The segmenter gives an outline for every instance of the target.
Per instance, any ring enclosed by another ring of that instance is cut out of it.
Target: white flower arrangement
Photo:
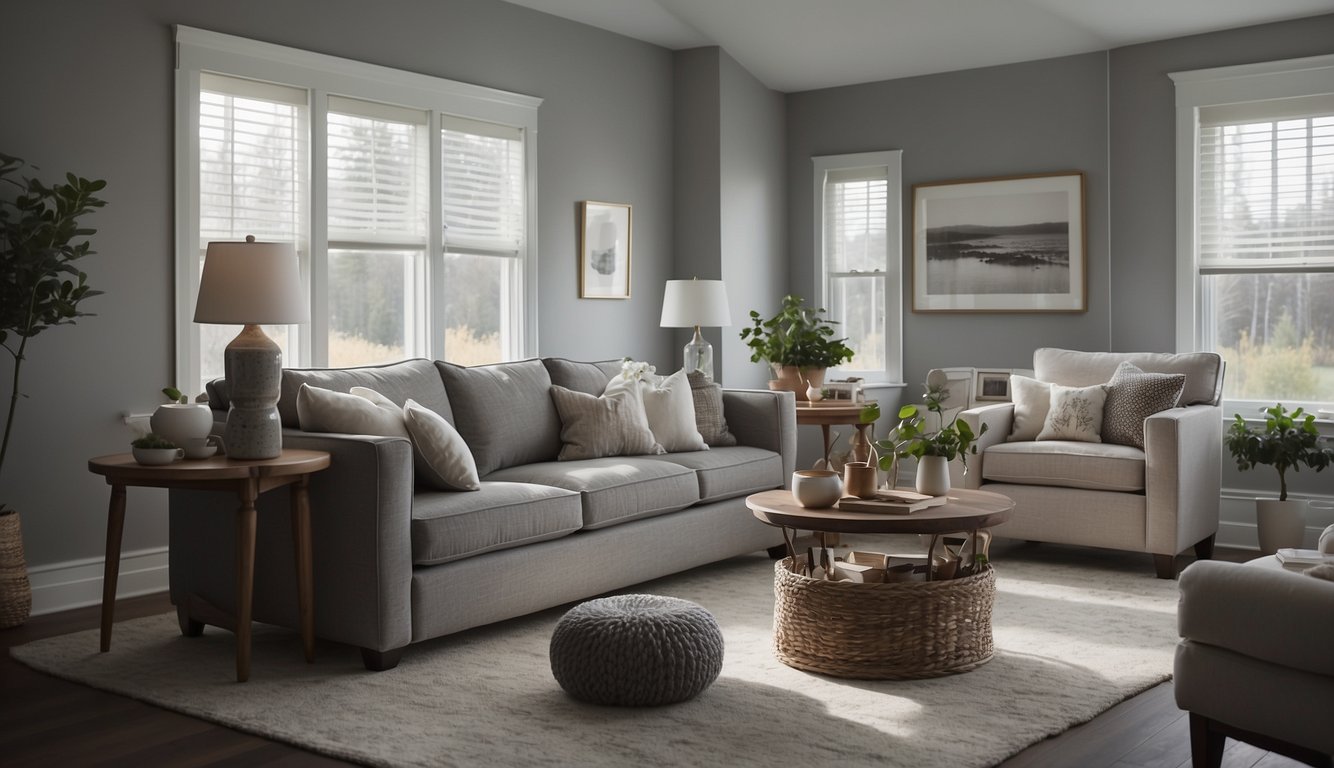
[[[621,373],[622,377],[629,380],[651,381],[656,372],[656,367],[646,362],[634,361],[628,358],[625,358],[622,365]]]

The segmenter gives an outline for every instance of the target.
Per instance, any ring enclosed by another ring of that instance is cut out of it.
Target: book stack
[[[1317,565],[1328,564],[1334,564],[1334,553],[1323,553],[1315,549],[1281,548],[1276,551],[1276,559],[1286,568],[1294,570],[1303,570]]]
[[[885,489],[877,491],[874,499],[860,499],[856,497],[844,497],[835,505],[839,510],[890,514],[908,514],[931,507],[945,504],[948,500],[947,496],[931,496],[901,489],[890,490]]]

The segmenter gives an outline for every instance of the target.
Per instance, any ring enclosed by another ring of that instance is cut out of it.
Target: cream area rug
[[[383,766],[770,766],[982,766],[992,765],[1035,742],[1090,719],[1116,703],[1169,678],[1175,645],[1176,583],[1154,578],[1151,561],[1096,550],[1023,545],[992,553],[999,588],[993,617],[996,657],[975,671],[936,679],[904,682],[843,680],[800,671],[777,662],[772,652],[772,562],[760,552],[624,590],[682,597],[710,609],[724,630],[725,662],[719,679],[695,700],[673,706],[642,709],[590,706],[566,696],[551,676],[547,646],[562,608],[411,646],[393,671],[365,672],[355,648],[321,643],[314,665],[303,663],[298,635],[286,630],[256,625],[250,683],[234,683],[234,636],[210,626],[200,638],[181,637],[172,614],[116,624],[111,651],[100,655],[96,630],[58,637],[11,649],[15,658],[39,670],[336,757]]]

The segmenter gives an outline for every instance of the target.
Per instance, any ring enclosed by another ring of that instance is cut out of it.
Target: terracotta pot
[[[800,369],[795,366],[784,366],[770,365],[776,378],[769,381],[769,388],[773,390],[794,392],[798,401],[807,401],[807,391],[808,387],[822,388],[826,375],[826,368],[814,368]]]

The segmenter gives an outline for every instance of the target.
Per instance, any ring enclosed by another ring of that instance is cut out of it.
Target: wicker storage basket
[[[908,679],[932,677],[966,671],[987,662],[993,656],[992,613],[995,591],[995,575],[992,567],[960,579],[926,582],[866,583],[818,580],[792,572],[791,557],[775,563],[774,648],[779,660],[792,667],[839,677],[863,679]]]

